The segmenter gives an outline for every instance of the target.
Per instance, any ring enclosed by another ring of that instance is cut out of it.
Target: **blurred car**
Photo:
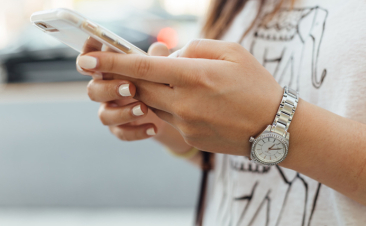
[[[49,82],[77,81],[90,79],[89,77],[81,75],[76,71],[75,62],[78,53],[64,44],[53,38],[41,32],[33,26],[30,25],[25,28],[13,42],[5,48],[0,51],[0,81],[10,83]],[[148,34],[129,28],[124,27],[120,25],[117,26],[118,22],[111,22],[108,27],[109,29],[143,50],[146,51],[151,44],[156,41],[156,38]]]

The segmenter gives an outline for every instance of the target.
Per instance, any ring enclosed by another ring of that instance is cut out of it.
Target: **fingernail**
[[[146,130],[146,134],[150,136],[152,136],[156,135],[154,128],[150,128]]]
[[[141,109],[141,105],[136,105],[138,106],[133,107],[132,111],[135,116],[139,116],[144,115],[144,114]]]
[[[97,65],[97,58],[96,58],[89,56],[81,56],[77,59],[77,63],[81,68],[88,69],[94,69]]]
[[[79,70],[81,72],[86,72],[77,64],[76,63],[77,70]]]
[[[131,96],[132,96],[130,92],[129,85],[130,84],[123,84],[119,86],[118,90],[120,95],[124,97]]]
[[[77,63],[76,65],[77,69],[80,74],[87,76],[91,76],[94,74],[83,70]]]

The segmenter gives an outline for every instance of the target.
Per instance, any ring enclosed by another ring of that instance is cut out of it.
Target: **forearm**
[[[178,154],[182,154],[190,150],[192,147],[185,142],[183,138],[177,130],[170,125],[166,123],[163,127],[163,131],[153,138],[163,145],[168,148],[172,151]],[[198,166],[202,166],[201,165],[202,160],[200,152],[194,156],[188,159],[186,159]]]
[[[362,204],[366,205],[366,125],[349,119],[344,118],[300,99],[294,118],[290,127],[290,144],[288,157],[279,165],[295,170],[308,176],[336,190]]]

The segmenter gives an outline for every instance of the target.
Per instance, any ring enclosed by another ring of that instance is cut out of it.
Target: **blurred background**
[[[36,11],[62,7],[76,10],[89,19],[102,25],[146,51],[151,43],[158,41],[165,43],[173,50],[181,47],[190,40],[198,37],[202,18],[209,4],[208,0],[16,0],[0,0],[0,226],[25,225],[69,225],[127,225],[131,226],[152,225],[192,225],[200,175],[199,170],[182,160],[176,159],[168,154],[163,148],[152,140],[128,143],[117,140],[99,121],[97,114],[98,104],[90,101],[86,93],[86,86],[90,77],[77,74],[75,67],[75,59],[78,53],[32,26],[29,20],[31,14]]]

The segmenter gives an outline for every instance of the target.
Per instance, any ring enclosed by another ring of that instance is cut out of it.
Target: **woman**
[[[99,50],[91,48],[78,58],[78,64],[86,74],[103,75],[104,80],[93,79],[87,88],[91,99],[102,103],[99,113],[102,123],[108,126],[115,136],[128,141],[153,137],[178,155],[186,157],[199,165],[203,154],[194,148],[214,153],[213,177],[209,184],[209,191],[203,225],[366,225],[366,114],[365,89],[366,31],[364,23],[366,6],[365,1],[355,0],[344,1],[336,0],[313,1],[309,0],[286,1],[264,0],[252,1],[236,0],[214,0],[203,30],[206,38],[223,40],[195,40],[168,57],[168,49],[161,44],[155,44],[149,49],[150,57],[91,51]],[[268,140],[256,136],[271,133]],[[288,89],[282,89],[286,85],[299,92]],[[252,163],[249,158],[262,164]],[[269,124],[269,131],[264,131]]]

